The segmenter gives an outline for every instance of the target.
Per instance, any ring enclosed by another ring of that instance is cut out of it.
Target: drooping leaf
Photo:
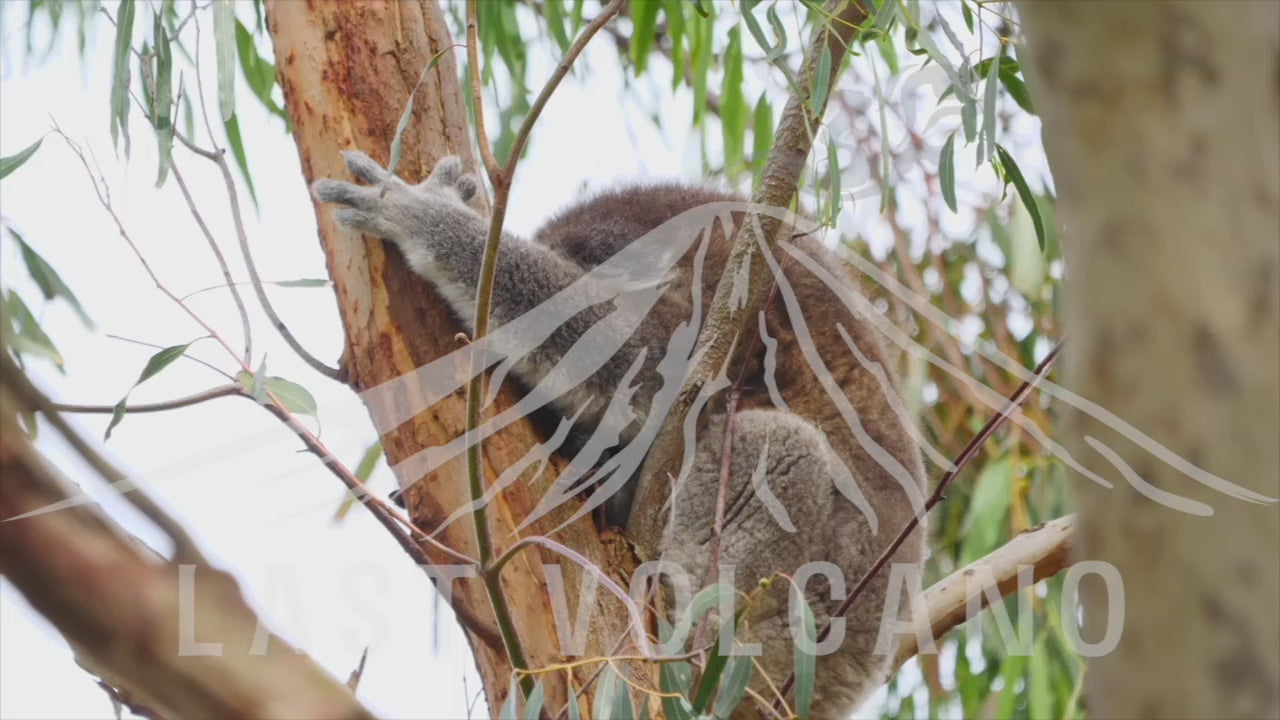
[[[998,73],[987,73],[983,105],[983,123],[980,131],[978,149],[978,162],[984,162],[990,159],[996,145],[997,130],[996,105],[1000,83]],[[1003,44],[1001,44],[1001,54],[1003,51]]]
[[[1000,163],[1005,172],[1008,179],[1015,187],[1019,195],[1030,214],[1035,228],[1038,244],[1043,253],[1046,249],[1046,231],[1040,209],[1035,197],[1018,166],[1006,149],[998,144],[995,149]]]
[[[298,288],[301,287],[326,287],[332,284],[330,280],[322,278],[301,278],[293,280],[265,282],[264,284],[271,284],[280,287]]]
[[[172,56],[168,34],[163,23],[161,14],[157,14],[153,27],[153,36],[155,59],[155,90],[151,106],[153,127],[156,131],[159,163],[156,184],[157,188],[161,187],[167,177],[172,161],[173,130],[172,71]]]
[[[30,354],[51,360],[59,370],[63,371],[63,359],[53,342],[44,331],[35,317],[20,296],[10,289],[6,294],[5,312],[14,331],[5,333],[5,340],[15,352]]]
[[[686,65],[686,25],[684,12],[685,8],[685,0],[666,0],[663,9],[667,22],[667,30],[671,45],[671,62],[673,70],[672,90],[678,89],[684,81],[684,77]]]
[[[547,0],[543,4],[547,25],[551,35],[562,53],[567,51],[571,44],[570,38],[566,28],[567,19],[564,12],[563,0]]]
[[[410,93],[404,110],[401,115],[391,142],[388,169],[389,175],[394,175],[401,159],[403,135],[407,128],[412,116],[416,93],[429,73],[433,70],[444,55],[452,50],[452,48],[446,48],[432,57],[423,70]]]
[[[732,712],[741,702],[754,671],[754,665],[749,656],[731,656],[725,669],[717,693],[713,711],[714,716],[722,720],[728,720]]]
[[[12,156],[0,157],[0,179],[4,178],[26,162],[38,149],[42,143],[43,137]]]
[[[524,720],[539,720],[541,711],[545,701],[545,689],[542,681],[538,681],[528,698],[523,716]],[[553,0],[558,3],[559,0]]]
[[[974,30],[974,19],[972,11],[968,8],[968,3],[962,1],[961,6],[963,18],[967,28],[971,34]]]
[[[268,111],[288,122],[289,118],[287,114],[276,102],[272,95],[276,82],[276,69],[274,64],[262,57],[258,51],[252,34],[238,19],[235,24],[236,45],[242,74],[251,90]]]
[[[1027,662],[1025,656],[1010,654],[1003,659],[1000,670],[1004,685],[998,700],[994,717],[1007,718],[1015,717],[1015,712],[1022,695],[1019,691],[1018,684],[1023,678],[1024,672]]]
[[[608,663],[601,671],[593,706],[592,718],[611,718],[616,702],[616,696],[619,692],[617,675],[612,665]],[[625,689],[621,692],[626,693]]]
[[[796,709],[801,719],[809,716],[814,693],[815,679],[815,655],[804,650],[797,643],[794,654],[795,670],[795,687]],[[811,609],[802,596],[793,605],[799,610],[801,630],[811,642],[816,642],[816,621]],[[791,593],[800,594],[799,590],[793,587]]]
[[[236,116],[232,115],[224,124],[225,129],[230,147],[238,168],[244,178],[249,195],[256,208],[258,204],[255,187],[248,167],[246,154]]]
[[[235,115],[234,85],[236,52],[235,11],[232,0],[212,0],[213,28],[216,56],[216,66],[219,108],[224,123],[230,123]]]
[[[939,182],[942,194],[948,208],[953,212],[957,212],[957,202],[955,192],[955,157],[954,142],[956,133],[952,132],[948,137],[941,150],[939,158]]]
[[[570,682],[568,690],[569,692],[569,699],[567,705],[567,715],[570,720],[581,720],[581,711],[576,690]]]
[[[1024,111],[1034,114],[1036,112],[1027,86],[1015,73],[1002,66],[999,72],[999,77],[1009,94]]]
[[[136,9],[134,0],[122,0],[117,9],[116,22],[116,35],[113,48],[113,70],[110,100],[111,114],[110,130],[114,147],[118,145],[119,136],[123,133],[125,145],[125,156],[129,156],[130,142],[127,127],[130,106],[129,99],[130,72],[129,67],[129,55]]]
[[[773,112],[766,93],[762,93],[755,107],[753,123],[753,150],[752,163],[754,167],[755,181],[758,183],[767,161],[768,155],[773,143],[774,131]]]
[[[691,689],[692,679],[692,669],[688,662],[680,662],[661,663],[659,670],[660,688],[664,694],[661,700],[664,712],[669,720],[691,720],[694,716],[692,707],[686,698]]]
[[[743,93],[743,53],[739,28],[735,27],[730,30],[724,57],[725,75],[721,100],[721,120],[724,154],[724,165],[726,173],[732,173],[742,165],[745,140],[747,110]]]
[[[829,212],[829,221],[834,225],[838,218],[842,206],[841,187],[841,173],[839,165],[838,148],[834,137],[829,134],[827,145],[827,176],[829,188],[829,198],[828,202]]]
[[[648,59],[655,40],[658,10],[661,6],[660,0],[633,0],[630,4],[633,26],[630,49],[631,53],[631,58],[637,78],[642,75],[647,67]]]
[[[1008,526],[1007,520],[1011,497],[1013,468],[1010,456],[1006,455],[987,464],[977,477],[961,532],[963,543],[961,550],[961,563],[967,564],[983,557],[995,548]]]
[[[820,115],[825,107],[830,86],[833,61],[829,46],[825,45],[814,72],[812,88],[810,99],[810,110],[815,115]]]
[[[17,241],[28,272],[41,291],[46,300],[61,298],[70,305],[87,329],[94,330],[96,326],[89,317],[78,299],[53,268],[25,240],[20,234],[11,227],[7,227],[10,234]]]
[[[1030,717],[1036,718],[1056,716],[1052,693],[1049,684],[1051,672],[1047,644],[1048,634],[1041,634],[1035,644],[1032,655],[1028,659],[1027,690],[1028,706]]]
[[[708,90],[708,79],[713,49],[713,38],[714,24],[712,20],[703,16],[692,18],[690,38],[692,42],[691,48],[694,102],[694,127],[701,127],[705,113]]]

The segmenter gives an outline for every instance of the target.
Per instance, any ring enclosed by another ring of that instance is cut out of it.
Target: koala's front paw
[[[313,195],[321,202],[343,205],[333,214],[339,223],[363,233],[401,243],[430,231],[445,215],[463,211],[479,217],[466,203],[476,194],[479,186],[475,177],[463,173],[461,161],[455,155],[441,159],[428,179],[413,187],[394,176],[366,154],[358,151],[344,151],[343,156],[348,168],[356,178],[370,184],[360,185],[332,179],[317,180],[312,186]]]

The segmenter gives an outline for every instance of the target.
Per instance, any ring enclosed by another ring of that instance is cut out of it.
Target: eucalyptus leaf
[[[217,81],[219,106],[223,123],[230,123],[235,116],[235,102],[234,83],[236,59],[235,10],[232,0],[211,0],[212,4],[214,43],[215,41]]]
[[[118,146],[119,137],[123,133],[125,145],[125,156],[129,155],[130,142],[127,127],[130,106],[129,89],[130,81],[129,58],[136,9],[134,0],[121,0],[116,16],[116,34],[113,47],[113,68],[110,98],[111,117],[110,128],[113,146]]]
[[[816,673],[816,659],[814,654],[806,651],[796,644],[794,653],[795,671],[795,686],[796,709],[799,716],[806,719],[809,715],[814,693]],[[807,638],[812,642],[816,642],[816,623],[814,615],[807,602],[802,597],[799,602],[793,604],[799,611],[801,628]],[[801,592],[793,587],[791,591],[794,595]]]
[[[152,123],[156,132],[159,161],[156,184],[157,188],[161,187],[166,179],[172,163],[173,134],[174,130],[172,114],[173,107],[172,68],[172,56],[169,39],[160,15],[157,13],[153,28],[153,36],[155,60],[154,96],[152,100]]]
[[[1016,162],[1006,149],[1001,146],[997,145],[995,149],[1001,165],[1005,172],[1008,179],[1015,187],[1019,195],[1030,214],[1035,228],[1038,244],[1043,253],[1046,249],[1046,231],[1040,209],[1035,197]]]
[[[317,412],[317,405],[315,399],[303,386],[280,377],[267,377],[265,384],[266,389],[277,397],[286,409],[292,413],[301,413],[315,416]]]
[[[749,656],[731,656],[722,675],[713,710],[715,717],[724,720],[728,720],[733,710],[741,703],[754,671],[754,664]]]
[[[658,12],[661,6],[660,0],[633,0],[630,4],[633,28],[631,38],[630,52],[636,78],[642,75],[647,67],[649,56],[655,40]]]
[[[24,262],[30,276],[40,289],[46,300],[61,298],[70,305],[86,328],[90,330],[95,329],[95,325],[89,317],[78,299],[48,262],[31,247],[20,234],[11,227],[8,227],[9,233],[18,243]]]
[[[4,178],[26,162],[38,149],[42,143],[43,137],[12,156],[0,157],[0,179]]]
[[[957,212],[957,202],[955,192],[955,156],[954,143],[956,135],[953,131],[948,137],[941,150],[939,157],[939,183],[944,200],[949,209],[953,212]]]
[[[542,681],[538,681],[529,696],[527,700],[523,716],[524,720],[539,720],[541,711],[545,701],[545,689]],[[560,0],[551,0],[556,4]]]

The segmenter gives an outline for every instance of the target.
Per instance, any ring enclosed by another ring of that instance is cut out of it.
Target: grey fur
[[[784,270],[804,308],[819,315],[810,326],[818,357],[856,412],[857,434],[810,373],[785,320],[772,317],[757,360],[746,360],[754,375],[732,424],[733,443],[718,566],[734,569],[737,590],[756,596],[741,638],[764,645],[761,667],[778,684],[792,670],[793,652],[787,581],[776,577],[771,588],[757,593],[760,581],[814,562],[834,563],[849,590],[913,514],[912,501],[924,487],[922,464],[878,337],[814,277]],[[657,368],[673,332],[691,317],[693,292],[708,302],[715,288],[698,288],[685,264],[664,277],[637,265],[616,279],[626,290],[612,303],[594,304],[547,329],[538,348],[515,361],[512,370],[529,389],[548,385],[552,407],[567,417],[579,412],[584,431],[569,451],[599,445],[600,434],[621,448],[637,434],[664,379]],[[488,221],[468,204],[479,185],[456,158],[443,158],[427,180],[415,186],[392,176],[365,154],[343,153],[350,172],[369,186],[322,179],[312,186],[317,200],[342,206],[334,215],[343,225],[397,244],[412,269],[433,284],[469,329]],[[495,328],[525,315],[559,294],[584,291],[574,282],[656,227],[694,207],[742,199],[713,189],[666,184],[603,192],[556,215],[529,242],[503,235],[496,273],[492,317]],[[638,548],[644,558],[662,557],[681,566],[698,589],[708,576],[727,418],[715,402],[703,413],[691,470],[675,489],[672,508],[630,508],[635,482],[667,482],[641,475],[610,501],[611,516],[616,522],[667,512],[672,519],[661,548]],[[888,585],[882,573],[847,618],[845,641],[833,655],[819,658],[812,718],[831,720],[847,716],[882,679],[890,656],[873,654]],[[574,343],[594,328],[614,340],[584,382],[563,388],[555,382],[558,362],[582,349]],[[825,580],[809,583],[805,592],[821,626],[842,598],[831,598]],[[632,325],[619,324],[617,310],[631,298],[661,293],[649,313]],[[881,529],[835,488],[840,478],[852,477]],[[921,529],[895,554],[894,562],[919,563],[925,553]],[[731,238],[725,235],[708,251],[706,277],[718,278]],[[838,277],[853,283],[818,241],[796,241]],[[608,410],[611,398],[630,391],[629,411]],[[741,719],[757,715],[748,700],[733,716]],[[758,673],[752,688],[770,696]],[[856,344],[859,358],[851,361],[849,346]]]

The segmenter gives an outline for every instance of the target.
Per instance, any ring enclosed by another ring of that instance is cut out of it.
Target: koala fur
[[[612,519],[630,524],[659,512],[670,517],[661,547],[638,548],[643,558],[672,561],[684,569],[696,592],[713,572],[710,553],[727,426],[733,433],[718,567],[733,567],[736,589],[755,596],[739,639],[764,645],[759,664],[776,685],[792,671],[793,650],[787,581],[778,577],[761,593],[759,581],[815,561],[835,564],[847,593],[916,512],[925,491],[923,464],[895,377],[876,331],[845,304],[857,288],[842,263],[812,235],[796,234],[790,241],[841,287],[833,289],[801,261],[780,250],[775,254],[785,281],[763,312],[755,349],[727,377],[745,376],[735,415],[729,421],[722,402],[709,402],[702,415],[691,467],[673,491],[672,508],[629,507],[636,482],[671,482],[640,473],[609,501]],[[444,158],[425,182],[410,186],[361,152],[343,155],[352,174],[368,186],[321,179],[312,188],[319,201],[341,205],[334,217],[345,226],[396,243],[412,269],[433,284],[464,324],[470,325],[488,220],[467,204],[479,187],[455,157]],[[744,212],[733,210],[731,225],[715,224],[703,258],[690,251],[666,272],[637,266],[618,281],[640,295],[659,286],[652,309],[615,339],[620,349],[573,387],[560,387],[551,407],[583,427],[561,451],[577,452],[602,428],[621,447],[636,437],[665,378],[658,369],[673,333],[690,320],[696,303],[709,307]],[[491,325],[496,328],[527,314],[659,226],[689,210],[713,203],[741,203],[744,199],[722,190],[677,184],[653,184],[602,192],[556,214],[528,242],[504,235],[497,263]],[[893,653],[874,654],[888,587],[888,569],[878,575],[846,618],[845,640],[833,654],[819,657],[811,717],[833,720],[847,716],[883,678]],[[528,388],[547,382],[578,339],[598,325],[609,331],[610,313],[624,306],[625,291],[616,300],[587,306],[561,322],[512,369]],[[804,591],[821,628],[842,600],[819,574]],[[896,552],[893,562],[919,564],[925,555],[923,526]],[[759,712],[748,698],[733,717],[755,717]],[[752,686],[765,699],[773,696],[757,671]],[[694,263],[703,262],[701,287],[693,278]]]

